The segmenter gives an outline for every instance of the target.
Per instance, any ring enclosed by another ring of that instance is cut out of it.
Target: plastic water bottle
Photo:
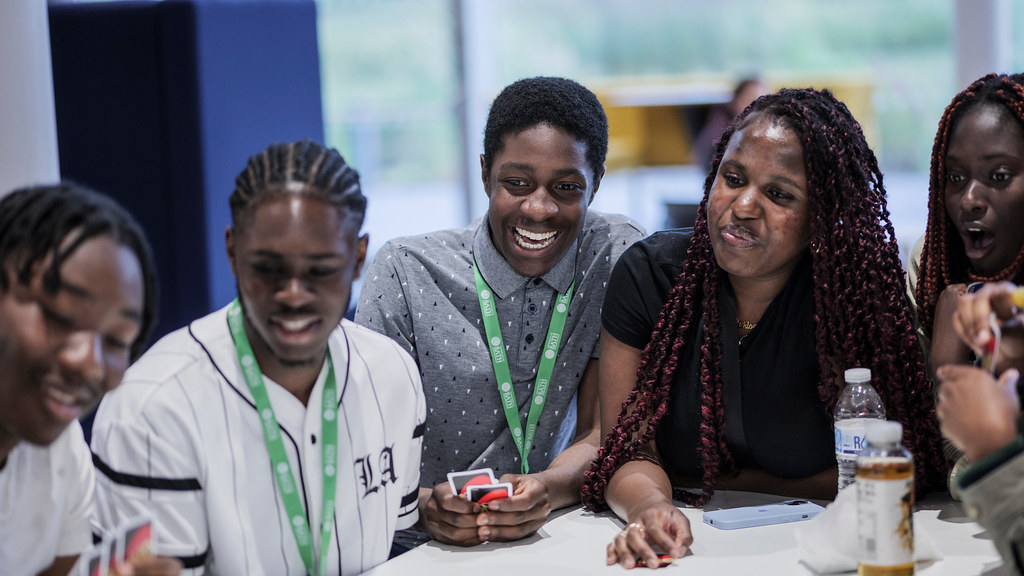
[[[835,447],[839,473],[838,480],[839,491],[855,481],[856,459],[864,444],[865,428],[868,422],[885,419],[885,409],[877,392],[871,384],[871,371],[867,368],[852,368],[845,371],[846,385],[840,395],[834,415],[835,427]]]
[[[911,454],[901,446],[902,426],[897,421],[870,422],[866,429],[867,443],[857,460],[856,475],[859,563],[858,576],[902,576],[914,574],[913,506],[914,502],[914,468]]]

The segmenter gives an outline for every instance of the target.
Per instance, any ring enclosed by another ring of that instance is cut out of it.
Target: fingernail
[[[480,537],[482,541],[488,541],[489,537],[491,534],[490,530],[485,528],[480,531]]]
[[[481,526],[489,524],[489,519],[487,515],[485,514],[480,514],[477,518],[477,523]]]

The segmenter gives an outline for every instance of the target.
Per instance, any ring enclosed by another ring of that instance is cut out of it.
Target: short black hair
[[[62,264],[88,240],[101,236],[109,236],[132,251],[140,265],[144,282],[144,299],[139,335],[131,345],[130,354],[132,361],[141,354],[156,321],[158,301],[158,287],[156,270],[150,246],[138,222],[118,203],[106,196],[76,183],[65,181],[58,184],[21,188],[11,192],[0,200],[0,287],[6,293],[14,282],[24,286],[31,282],[33,266],[51,256],[51,261],[42,276],[44,290],[55,293],[61,285],[60,271]],[[70,244],[62,245],[73,234]],[[8,276],[9,271],[13,272],[14,278]]]
[[[361,190],[358,172],[346,162],[338,151],[308,140],[272,144],[264,150],[248,159],[246,168],[236,177],[236,186],[229,200],[233,223],[237,227],[245,211],[262,201],[282,194],[297,193],[321,199],[345,212],[346,220],[353,223],[357,231],[363,223],[367,201]]]
[[[484,170],[489,176],[494,157],[502,151],[506,135],[519,133],[539,124],[547,124],[562,129],[586,145],[586,159],[596,177],[602,173],[608,149],[608,125],[606,113],[595,94],[587,88],[573,80],[557,77],[534,77],[519,80],[505,87],[492,103],[485,128],[484,141]]]

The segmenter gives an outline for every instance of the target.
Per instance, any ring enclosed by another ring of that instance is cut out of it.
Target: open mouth
[[[977,227],[967,227],[962,235],[969,258],[976,258],[988,250],[995,242],[995,234],[990,231]]]
[[[557,231],[541,232],[534,232],[518,227],[513,227],[514,239],[517,245],[528,250],[539,250],[548,247],[554,242],[558,235]]]

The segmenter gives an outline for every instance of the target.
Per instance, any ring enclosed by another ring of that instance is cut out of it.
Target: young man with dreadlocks
[[[343,319],[366,252],[367,235],[359,236],[366,204],[356,173],[336,151],[305,141],[273,145],[250,159],[230,199],[232,220],[225,237],[229,260],[238,285],[237,301],[161,339],[127,374],[123,386],[101,404],[94,426],[92,446],[98,471],[97,500],[100,523],[110,526],[143,511],[153,515],[161,529],[159,553],[180,557],[191,574],[339,575],[359,573],[387,559],[395,530],[415,523],[424,404],[419,378],[412,359],[391,340]]]
[[[129,362],[140,354],[155,320],[157,297],[156,275],[149,246],[139,225],[125,210],[110,199],[78,185],[68,183],[15,190],[0,200],[0,455],[0,573],[66,576],[80,554],[92,546],[90,523],[93,506],[94,468],[77,418],[91,410],[104,394],[118,385]],[[160,558],[133,565],[136,575],[177,574],[181,567],[177,560]]]
[[[902,289],[903,275],[877,162],[853,116],[829,91],[785,89],[754,101],[724,132],[717,149],[693,230],[659,232],[628,250],[615,267],[605,299],[600,367],[603,444],[583,487],[583,502],[593,510],[610,506],[628,525],[607,548],[608,562],[633,567],[638,557],[653,565],[656,546],[678,558],[693,540],[686,519],[672,499],[703,506],[718,488],[764,492],[808,498],[834,497],[837,483],[832,416],[845,368],[869,367],[890,418],[904,424],[904,443],[915,455],[917,486],[924,491],[941,483],[944,468],[932,395]]]
[[[908,268],[908,292],[912,302],[916,303],[918,334],[928,356],[928,367],[933,371],[944,364],[963,364],[973,360],[972,352],[957,336],[951,323],[959,298],[967,292],[968,284],[1008,280],[1024,283],[1024,201],[1024,77],[991,74],[979,79],[954,97],[942,116],[932,151],[927,230],[913,249]],[[950,478],[950,491],[957,493],[956,475],[969,464],[952,445],[947,445],[947,458],[958,461]]]
[[[392,337],[416,358],[425,388],[428,408],[420,489],[421,530],[444,542],[470,546],[487,540],[514,540],[533,534],[545,521],[549,510],[578,502],[582,473],[596,454],[598,426],[596,386],[600,305],[611,266],[628,246],[643,236],[638,225],[624,217],[587,211],[603,177],[608,138],[607,119],[599,101],[590,90],[567,78],[536,77],[518,81],[505,88],[492,103],[485,129],[480,178],[490,202],[486,217],[463,228],[392,240],[376,254],[361,292],[356,321]],[[453,494],[445,479],[448,472],[488,467],[515,486],[513,497],[491,503],[487,511]],[[406,545],[423,541],[422,533],[406,535]]]

